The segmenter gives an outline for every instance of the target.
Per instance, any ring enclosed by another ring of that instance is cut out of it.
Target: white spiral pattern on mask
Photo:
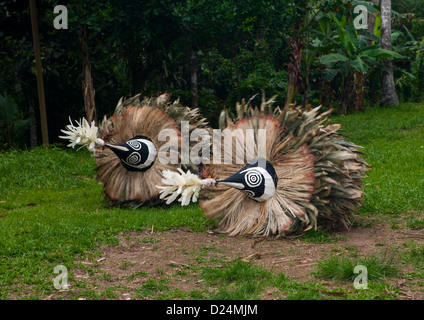
[[[127,142],[128,145],[135,150],[139,151],[142,147],[142,143],[136,140],[131,140]]]
[[[141,160],[141,155],[136,152],[134,152],[128,156],[125,162],[131,165],[138,165]]]
[[[254,169],[250,169],[245,175],[245,181],[248,186],[252,188],[259,186],[262,182],[263,178],[261,173],[258,171]]]

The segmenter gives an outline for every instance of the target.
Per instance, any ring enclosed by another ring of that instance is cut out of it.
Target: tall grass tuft
[[[380,281],[382,278],[395,277],[399,275],[400,269],[391,257],[383,257],[378,255],[374,255],[366,257],[350,257],[346,255],[340,255],[336,256],[332,256],[319,262],[316,266],[315,275],[321,278],[325,279],[343,281],[352,281],[359,275],[354,272],[356,266],[361,265],[367,267],[368,278],[369,280]]]

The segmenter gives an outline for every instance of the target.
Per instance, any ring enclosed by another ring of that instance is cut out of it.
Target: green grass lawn
[[[132,210],[133,209],[106,208],[103,203],[103,194],[102,187],[95,179],[95,163],[88,151],[83,150],[79,151],[40,147],[32,151],[15,151],[0,155],[0,298],[7,298],[16,291],[18,297],[22,287],[30,286],[34,291],[34,298],[38,298],[51,291],[51,281],[45,281],[53,276],[52,271],[54,266],[60,264],[71,266],[75,258],[100,245],[116,242],[115,236],[120,232],[140,230],[153,227],[159,231],[171,227],[185,227],[195,231],[204,231],[214,223],[205,218],[197,203],[185,208],[176,205],[170,210],[167,206]]]
[[[215,222],[205,218],[197,203],[183,208],[179,206],[131,209],[105,208],[102,187],[95,179],[95,162],[87,150],[78,151],[53,147],[48,148],[40,147],[31,151],[12,151],[0,154],[0,299],[42,299],[54,291],[52,281],[55,275],[52,271],[55,265],[66,265],[72,268],[74,261],[101,245],[117,243],[116,235],[122,232],[143,230],[153,228],[158,231],[173,227],[183,227],[200,233],[214,227]],[[387,214],[398,214],[409,211],[422,212],[424,207],[424,105],[414,104],[403,104],[393,109],[370,109],[363,113],[334,117],[332,121],[343,123],[343,128],[352,141],[364,147],[366,159],[372,167],[365,181],[365,203],[360,215]],[[302,298],[296,290],[303,292],[308,286],[291,281],[284,276],[254,269],[249,265],[241,265],[240,270],[234,281],[241,284],[237,296],[227,293],[225,285],[231,275],[227,269],[203,269],[201,273],[206,281],[218,281],[219,292],[205,298],[257,298],[257,290],[264,283],[269,286],[279,284],[294,298]],[[152,290],[153,283],[147,283],[144,290]],[[250,274],[263,274],[262,281]],[[305,298],[322,298],[314,293]],[[422,219],[410,222],[421,224]],[[242,279],[245,274],[249,276],[246,281]]]
[[[364,180],[366,188],[364,198],[365,205],[361,211],[365,213],[400,213],[411,210],[424,211],[424,105],[410,103],[401,105],[395,108],[370,108],[366,112],[350,115],[333,117],[331,122],[343,124],[342,128],[347,136],[354,142],[364,147],[363,152],[367,154],[366,160],[372,167],[368,177]]]

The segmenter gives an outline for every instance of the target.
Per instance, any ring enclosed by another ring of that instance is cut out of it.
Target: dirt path
[[[136,272],[149,274],[149,278],[156,277],[172,276],[175,280],[173,285],[183,291],[188,291],[199,287],[200,278],[195,274],[191,274],[189,280],[185,277],[179,278],[175,276],[177,271],[193,265],[200,265],[219,266],[224,261],[229,261],[238,258],[258,264],[267,269],[282,273],[291,278],[300,281],[321,281],[312,274],[317,262],[332,255],[346,253],[354,251],[361,256],[369,256],[377,253],[381,254],[396,253],[403,248],[405,243],[415,242],[420,244],[424,243],[424,230],[414,230],[405,226],[405,219],[396,221],[397,228],[393,227],[393,221],[371,219],[362,221],[359,227],[353,227],[349,230],[334,232],[322,243],[316,243],[308,242],[301,238],[293,239],[258,238],[246,237],[231,237],[211,232],[200,233],[177,229],[172,229],[162,232],[156,232],[149,230],[142,232],[132,232],[119,235],[119,245],[103,247],[101,251],[101,258],[82,261],[85,266],[96,268],[109,276],[107,280],[96,279],[95,282],[98,289],[113,285],[123,285],[127,288],[134,289],[142,285],[147,280],[142,277],[137,277],[128,282],[127,278]],[[414,286],[408,286],[407,280],[395,279],[395,283],[405,292],[405,297],[412,299],[424,299],[424,292],[420,290],[414,290]],[[92,276],[81,270],[75,270],[76,279],[91,281]],[[406,265],[402,268],[402,272],[409,272],[411,267]]]

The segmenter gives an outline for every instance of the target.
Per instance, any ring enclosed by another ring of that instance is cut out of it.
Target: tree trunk
[[[368,93],[370,101],[374,101],[376,96],[374,92],[370,90],[367,79],[367,75],[366,72],[363,76],[362,84],[363,90],[363,94],[365,97],[365,91]],[[372,34],[374,34],[376,21],[378,13],[374,14],[368,13],[368,21],[367,30]],[[369,39],[367,42],[367,45],[370,46],[373,44],[373,40]],[[378,5],[379,5],[380,0],[372,0],[373,4]],[[365,105],[364,108],[365,110]]]
[[[382,97],[380,103],[390,105],[398,105],[399,101],[396,93],[395,88],[393,73],[393,68],[392,61],[389,59],[383,61],[383,70],[381,74],[381,93]],[[381,0],[381,45],[382,49],[390,50],[392,49],[391,44],[391,0]]]
[[[297,91],[299,83],[302,83],[301,70],[301,64],[302,50],[305,44],[302,39],[296,38],[288,41],[292,49],[291,54],[290,61],[288,64],[287,73],[288,71],[288,86],[286,95],[285,106],[287,106],[292,103]]]
[[[331,82],[325,81],[321,81],[321,83],[319,91],[319,98],[320,104],[327,106],[329,108],[333,107],[332,106],[333,95],[333,89],[331,85]]]
[[[365,110],[365,105],[364,84],[364,73],[360,72],[359,72],[355,70],[354,73],[354,79],[356,94],[354,98],[355,100],[355,105],[358,110],[363,111]]]
[[[357,109],[356,94],[355,81],[354,76],[353,74],[349,74],[342,82],[341,96],[340,107],[339,112],[342,114],[346,114],[349,112],[355,111]]]
[[[28,103],[29,101],[29,109],[30,129],[30,145],[31,149],[34,149],[37,145],[37,131],[35,107],[35,103],[33,98],[31,97],[30,96]]]
[[[45,97],[43,77],[41,61],[41,57],[39,39],[38,22],[37,17],[36,0],[30,0],[30,10],[32,30],[34,51],[35,58],[36,64],[36,70],[37,84],[40,113],[41,130],[42,136],[43,145],[49,145],[48,129],[46,109]]]
[[[190,64],[191,70],[190,68],[191,78],[191,104],[192,108],[197,108],[198,106],[198,80],[197,76],[198,66],[198,59],[197,54],[195,50],[192,50],[191,53]]]
[[[87,29],[84,25],[80,36],[82,59],[83,66],[82,73],[82,88],[84,100],[84,106],[86,114],[87,120],[90,124],[94,120],[97,124],[97,115],[95,101],[95,90],[93,84],[91,69],[91,65],[89,60],[87,38]]]

